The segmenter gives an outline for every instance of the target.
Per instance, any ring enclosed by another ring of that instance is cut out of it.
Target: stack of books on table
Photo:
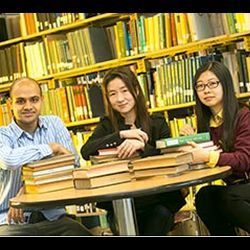
[[[112,161],[108,163],[104,163],[90,166],[87,170],[83,168],[75,169],[73,172],[74,187],[77,189],[88,189],[102,187],[121,183],[125,182],[129,182],[139,178],[152,177],[158,175],[174,175],[179,174],[185,171],[189,170],[189,164],[192,163],[192,153],[188,152],[186,153],[182,153],[173,153],[162,155],[152,156],[139,159],[129,160],[122,160]]]
[[[27,193],[42,193],[60,190],[69,188],[73,187],[73,177],[72,173],[74,168],[75,158],[74,154],[61,155],[49,157],[41,160],[32,162],[23,166],[22,169],[22,177],[24,181],[25,191]]]
[[[117,160],[119,161],[114,161],[107,163],[99,164],[90,166],[88,169],[81,168],[73,170],[73,175],[74,187],[77,189],[88,189],[106,186],[112,185],[125,182],[129,182],[131,180],[130,169],[129,170],[130,161],[128,160]]]
[[[150,177],[158,175],[177,175],[189,170],[189,166],[193,161],[192,153],[191,152],[187,152],[183,153],[181,152],[178,152],[174,153],[170,153],[162,155],[154,156],[147,157],[142,159],[134,160],[131,161],[131,165],[133,176],[133,178],[137,179],[141,178]]]
[[[198,146],[199,147],[209,151],[213,151],[214,150],[218,151],[219,149],[210,138],[210,134],[207,132],[204,133],[200,133],[186,136],[182,136],[174,138],[164,138],[156,141],[156,148],[160,149],[161,153],[165,154],[169,153],[178,152],[183,152],[192,151],[193,147],[187,143],[191,141],[195,142]]]

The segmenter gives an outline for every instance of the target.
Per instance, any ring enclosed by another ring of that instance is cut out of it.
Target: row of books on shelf
[[[217,52],[216,54],[204,55],[193,55],[195,56],[180,55],[173,57],[167,57],[150,61],[150,71],[147,72],[145,78],[144,74],[139,78],[149,107],[161,107],[169,105],[175,105],[187,102],[194,102],[193,77],[198,68],[206,61],[211,60],[223,61],[227,67],[228,66],[233,78],[234,89],[236,94],[250,92],[250,54],[243,49],[237,49],[236,46],[240,47],[240,43],[236,43],[235,47],[232,46],[230,51]],[[147,76],[148,73],[152,75]]]
[[[176,118],[178,117],[176,117],[172,119],[167,121],[169,125],[172,138],[175,138],[180,136],[180,129],[186,124],[190,125],[196,132],[197,124],[197,119],[196,115],[193,114],[193,115],[182,117]]]
[[[134,15],[128,20],[122,22],[120,23],[126,27],[117,28],[132,38],[133,30],[140,36],[139,43],[143,50],[143,38],[149,40],[154,39],[150,35],[156,36],[154,43],[161,45],[164,47],[170,47],[179,44],[184,44],[188,42],[206,38],[212,36],[216,36],[224,34],[232,34],[238,32],[242,32],[250,30],[249,21],[249,13],[156,13],[141,14],[139,12],[136,16]],[[2,20],[2,29],[6,30],[7,36],[3,37],[3,39],[10,39],[15,37],[24,36],[37,33],[44,30],[61,27],[66,24],[73,23],[102,13],[19,13],[7,13],[1,16]],[[13,25],[9,19],[14,19],[15,25],[19,30],[18,34],[12,35],[10,31]],[[148,34],[148,29],[153,30],[152,34]],[[130,27],[134,25],[136,30],[134,30]]]
[[[236,94],[250,92],[250,58],[249,53],[244,50],[242,41],[230,46],[230,50],[204,55],[205,51],[199,53],[201,55],[180,55],[173,57],[168,57],[160,59],[151,60],[147,62],[147,71],[143,73],[138,73],[137,77],[139,81],[146,99],[148,108],[162,107],[170,105],[176,105],[194,101],[192,82],[193,76],[201,64],[208,60],[216,60],[223,61],[228,67],[233,77],[234,88]],[[93,73],[78,77],[62,80],[58,80],[58,86],[66,89],[49,89],[47,82],[41,85],[46,100],[44,108],[44,114],[55,114],[60,116],[66,122],[72,122],[99,116],[103,115],[104,111],[103,96],[101,88],[102,79],[104,72],[100,73]],[[9,57],[7,63],[3,63],[4,67],[0,68],[2,69],[12,62]],[[54,100],[61,105],[55,108]],[[95,98],[95,105],[93,105],[92,98]]]
[[[16,38],[21,36],[20,17],[19,13],[13,13],[4,15],[3,12],[0,16],[0,41],[4,41],[10,39]]]
[[[88,84],[86,81],[82,82],[80,77],[77,79],[69,79],[73,85],[68,85],[64,87],[60,87],[53,89],[49,89],[49,84],[45,83],[41,84],[42,93],[44,97],[44,104],[42,108],[41,115],[49,115],[51,114],[59,116],[65,123],[75,122],[96,117],[100,117],[104,115],[105,111],[104,106],[103,94],[99,83],[92,83]],[[12,117],[10,105],[7,92],[0,95],[0,125],[6,125],[10,122]],[[80,82],[80,84],[76,84]]]
[[[174,22],[187,21],[190,15],[193,19],[209,20],[209,13],[159,13],[153,16],[149,16],[139,15],[138,18],[132,18],[128,20],[120,20],[114,25],[106,27],[98,27],[92,26],[80,28],[59,33],[45,35],[43,38],[39,37],[35,40],[23,42],[11,45],[7,48],[3,48],[2,56],[6,57],[15,66],[11,70],[11,65],[7,65],[0,75],[0,83],[11,81],[17,75],[28,75],[35,78],[57,73],[63,71],[95,64],[96,63],[113,59],[151,51],[156,51],[168,47],[165,43],[166,37],[157,39],[164,45],[160,46],[156,46],[157,42],[151,39],[156,39],[159,35],[167,33],[166,29],[171,26],[166,24],[168,17],[173,16]],[[206,35],[207,29],[203,27],[205,22],[200,21],[198,24],[203,35],[194,39],[198,40],[213,36],[210,26],[209,31]],[[169,46],[174,46],[180,44],[189,42],[192,40],[186,38],[177,44],[171,42]],[[250,30],[248,25],[235,25],[238,27],[245,27],[237,30],[241,32],[246,29]],[[249,18],[250,14],[241,13],[236,14],[244,14],[245,19]],[[185,28],[185,30],[191,30],[195,32],[196,28]],[[153,30],[158,28],[162,23],[163,27],[159,30]],[[186,25],[175,25],[183,29]],[[186,34],[185,31],[183,37],[192,37]],[[34,16],[36,13],[25,13]],[[233,13],[217,13],[220,14],[235,14]],[[10,59],[8,56],[8,52],[12,56]],[[175,36],[170,35],[171,38]]]
[[[68,24],[76,22],[79,20],[84,20],[84,19],[98,15],[100,13],[20,13],[20,15],[21,35],[24,36],[35,34],[42,31],[54,28],[58,28]]]
[[[76,22],[79,20],[83,20],[96,15],[100,13],[1,13],[0,20],[0,41],[8,40],[37,33],[42,31],[54,28],[58,28],[64,25]]]
[[[140,37],[141,32],[141,39],[139,40],[142,44],[146,44],[145,48],[142,52],[152,51],[171,47],[173,46],[186,44],[190,42],[199,40],[215,36],[219,36],[225,34],[232,34],[238,32],[243,32],[249,30],[250,27],[248,22],[250,17],[249,13],[159,13],[152,16],[140,15],[137,22],[141,30],[138,31]]]
[[[53,114],[57,115],[61,117],[65,123],[74,122],[92,118],[95,117],[99,117],[103,116],[105,112],[104,107],[104,103],[102,90],[100,84],[96,83],[92,84],[83,83],[79,77],[77,80],[80,84],[70,85],[53,89],[49,89],[46,83],[41,85],[42,91],[45,101],[44,108],[43,106],[42,114]]]
[[[95,64],[96,63],[113,59],[110,48],[104,28],[96,27],[84,27],[74,31],[69,31],[64,34],[53,34],[45,36],[43,40],[39,38],[35,40],[13,44],[7,47],[2,47],[0,60],[9,62],[1,69],[0,76],[0,83],[12,81],[17,76],[22,76],[29,75],[30,77],[37,78],[48,75],[71,69]]]
[[[145,96],[148,108],[165,107],[172,105],[176,105],[188,102],[194,101],[192,82],[192,78],[199,66],[205,61],[210,59],[223,61],[227,65],[233,76],[234,88],[236,94],[250,92],[250,54],[242,48],[242,43],[236,43],[230,51],[226,51],[210,55],[186,56],[182,55],[154,60],[147,63],[148,70],[144,73],[138,73],[137,77],[142,88]],[[41,84],[42,91],[45,99],[44,105],[42,110],[42,114],[54,114],[59,116],[63,119],[65,123],[75,122],[102,116],[105,112],[104,107],[103,94],[101,86],[104,72],[100,73],[94,73],[83,76],[56,81],[56,86],[50,89],[48,81]],[[7,100],[4,94],[1,98],[0,119],[0,124],[7,125],[11,119],[11,114]],[[8,65],[4,63],[2,65]]]
[[[141,14],[137,13],[130,18],[131,19],[117,21],[115,25],[106,28],[113,53],[112,53],[115,58],[120,58],[128,56],[132,56],[141,53],[156,51],[174,46],[187,44],[187,43],[212,37],[227,34],[249,31],[250,27],[248,22],[250,18],[250,13],[155,13],[145,13]]]

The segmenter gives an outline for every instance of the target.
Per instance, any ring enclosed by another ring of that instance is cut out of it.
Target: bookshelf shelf
[[[205,50],[212,54],[217,48],[224,47],[240,42],[245,43],[246,57],[249,57],[250,26],[247,32],[244,25],[235,24],[236,31],[232,32],[226,32],[221,35],[206,36],[207,38],[191,39],[187,42],[181,43],[172,41],[170,47],[167,43],[167,26],[160,27],[162,20],[167,25],[167,15],[177,16],[184,13],[103,13],[92,17],[84,18],[86,13],[77,13],[79,18],[70,19],[66,22],[61,22],[59,27],[52,22],[49,24],[52,28],[31,34],[0,42],[0,57],[6,54],[12,55],[13,53],[22,55],[7,66],[19,64],[18,71],[9,72],[7,76],[10,80],[6,82],[6,77],[4,74],[0,75],[0,92],[4,93],[9,91],[11,79],[16,77],[18,73],[29,75],[42,84],[48,84],[47,90],[51,91],[57,87],[66,87],[70,79],[73,79],[70,85],[79,84],[78,80],[84,82],[86,76],[102,73],[111,68],[121,66],[136,65],[138,77],[141,74],[146,82],[148,89],[150,83],[148,78],[149,74],[158,74],[160,87],[157,93],[153,92],[154,99],[158,95],[163,99],[176,98],[176,100],[159,101],[155,100],[155,105],[150,104],[149,113],[163,112],[167,115],[169,110],[174,112],[179,109],[192,108],[195,104],[191,90],[191,78],[195,71],[195,69],[198,65],[196,56],[200,51],[202,56]],[[73,57],[79,56],[77,60],[81,60],[82,55],[89,57],[91,53],[87,53],[90,49],[87,44],[81,44],[80,40],[84,40],[86,33],[79,34],[74,36],[70,34],[88,27],[99,27],[104,28],[108,35],[109,39],[109,43],[113,44],[116,53],[112,52],[115,59],[95,60],[88,63],[73,63]],[[73,128],[90,125],[98,123],[100,118],[86,119],[97,116],[86,114],[84,118],[66,119],[65,123],[68,128]],[[33,54],[32,50],[28,51],[34,45],[38,47],[38,53],[41,52],[40,44],[35,43],[40,40],[45,49],[42,53],[47,59],[45,64],[42,57],[38,62],[36,56],[28,63],[28,53]],[[71,58],[71,66],[60,66],[69,62],[64,61],[58,50],[65,45],[66,42]],[[39,73],[36,78],[30,75],[30,68],[38,63],[45,65],[45,72]],[[250,97],[249,88],[248,92],[236,94],[238,99],[246,99]],[[177,39],[179,39],[178,28],[178,18],[172,20],[175,24]],[[188,73],[189,86],[180,85]],[[164,95],[165,90],[168,92],[175,91],[175,85],[182,89],[174,93]],[[190,68],[186,71],[182,69],[183,63],[187,63]],[[156,41],[162,43],[165,39],[165,46],[155,46]],[[22,18],[27,14],[32,14],[38,19],[37,13],[21,13]],[[171,74],[172,75],[169,79],[161,78],[165,74]],[[27,31],[22,34],[29,33],[25,25],[26,19],[21,25]],[[120,43],[120,39],[126,39],[130,45],[124,43]],[[19,50],[16,50],[15,46],[21,44]],[[128,50],[126,46],[131,46],[132,52]],[[113,33],[115,39],[112,42],[111,35]],[[130,37],[126,38],[126,32],[130,33]],[[155,32],[155,26],[158,27],[159,32]],[[50,49],[49,45],[51,41],[54,43]],[[119,54],[122,50],[126,50],[124,54]],[[49,16],[54,13],[43,13]],[[173,67],[167,68],[171,62]],[[40,27],[39,21],[35,27]],[[184,95],[184,97],[175,97],[178,95]],[[68,17],[71,13],[64,13]],[[164,32],[165,38],[161,37]],[[19,70],[23,67],[24,72]],[[114,30],[111,32],[110,28],[112,27]],[[72,49],[79,52],[72,52]],[[186,90],[189,93],[183,94]],[[8,59],[5,55],[4,60]],[[190,37],[192,36],[190,28]],[[20,63],[23,64],[21,68]]]
[[[132,64],[136,64],[138,59],[140,59],[144,56],[140,55],[135,55],[137,56],[132,56],[127,58],[117,59],[107,61],[94,64],[95,65],[85,66],[87,67],[78,68],[62,72],[53,75],[54,80],[55,79],[60,79],[74,77],[88,73],[98,72],[106,70],[110,68],[121,66],[131,65]]]
[[[0,47],[17,43],[30,40],[51,34],[58,33],[58,32],[67,31],[72,29],[76,29],[80,27],[84,27],[94,23],[110,19],[111,20],[117,19],[120,18],[127,18],[129,14],[121,13],[104,13],[106,14],[102,14],[92,17],[81,20],[78,20],[72,23],[62,25],[61,27],[55,28],[51,28],[51,29],[35,33],[35,34],[28,35],[12,39],[6,41],[0,42]]]
[[[209,38],[194,42],[191,42],[187,44],[183,45],[174,46],[170,48],[164,49],[157,51],[151,52],[144,54],[144,59],[155,59],[160,57],[173,56],[180,53],[191,53],[202,50],[208,49],[223,44],[223,45],[236,42],[237,41],[241,41],[243,40],[245,36],[249,36],[250,35],[250,31],[246,32],[229,35],[224,35],[216,37]]]
[[[100,120],[100,118],[98,117],[96,118],[88,119],[80,121],[68,123],[66,125],[67,128],[76,127],[84,125],[90,125],[98,123]]]
[[[174,105],[167,106],[154,108],[150,108],[149,111],[151,113],[166,111],[177,109],[185,108],[189,107],[193,107],[195,104],[195,102],[189,102],[191,103],[186,103],[182,104]]]
[[[4,92],[9,91],[11,84],[12,83],[6,83],[4,84],[0,84],[0,92]]]
[[[245,92],[247,93],[241,93],[237,95],[236,95],[238,99],[249,98],[250,98],[250,92]]]

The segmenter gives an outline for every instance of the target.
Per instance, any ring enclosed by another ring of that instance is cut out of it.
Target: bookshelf
[[[80,128],[95,126],[99,121],[99,117],[91,114],[90,102],[87,98],[86,82],[90,83],[87,78],[95,75],[100,81],[97,85],[101,85],[101,76],[107,70],[114,67],[134,65],[146,91],[150,92],[149,76],[155,85],[152,93],[147,93],[149,113],[164,112],[167,119],[179,113],[178,110],[188,110],[187,115],[189,115],[195,104],[192,95],[191,88],[192,76],[202,57],[221,55],[225,52],[231,51],[234,57],[241,56],[241,60],[245,60],[245,74],[249,77],[244,79],[244,88],[236,91],[237,97],[244,101],[249,102],[250,94],[249,80],[250,76],[250,40],[249,13],[206,13],[202,16],[197,13],[20,13],[19,17],[15,15],[20,20],[20,36],[11,38],[0,42],[0,61],[2,65],[11,55],[15,54],[6,73],[3,67],[0,71],[0,95],[8,93],[11,81],[16,77],[28,75],[38,80],[44,87],[48,99],[60,103],[68,102],[72,85],[84,85],[78,101],[72,101],[73,109],[84,105],[84,110],[79,110],[80,114],[73,115],[68,103],[67,115],[63,114],[63,107],[58,108],[50,106],[46,108],[46,113],[55,113],[63,118],[67,127],[75,131]],[[95,55],[91,60],[95,42],[88,33],[91,29],[95,32],[96,27],[105,30],[112,56],[107,59],[97,59]],[[59,93],[53,89],[64,88],[65,93]],[[221,24],[214,27],[211,20],[216,20]],[[200,30],[196,23],[200,19],[199,24],[204,26]],[[241,55],[237,55],[238,51],[243,51]],[[165,77],[171,73],[172,78]],[[80,99],[87,104],[81,104]],[[210,23],[208,28],[209,17]]]
[[[43,88],[46,102],[61,104],[71,100],[72,109],[68,103],[68,110],[66,116],[62,111],[64,107],[58,108],[52,105],[46,106],[45,114],[57,114],[64,120],[66,125],[71,132],[72,138],[79,153],[80,148],[90,135],[91,131],[98,123],[100,118],[91,114],[90,100],[85,99],[85,105],[82,98],[88,96],[88,85],[95,84],[101,85],[100,77],[106,70],[119,66],[135,66],[145,92],[148,96],[148,107],[150,113],[163,112],[168,120],[173,136],[177,136],[178,125],[183,123],[184,116],[192,117],[195,103],[193,99],[191,90],[192,76],[201,56],[221,55],[226,62],[232,60],[236,61],[236,71],[244,71],[245,78],[241,79],[241,74],[235,76],[236,83],[242,81],[244,88],[240,90],[238,85],[236,93],[238,98],[249,103],[250,97],[250,13],[211,13],[211,20],[221,16],[224,31],[217,31],[209,36],[203,33],[194,35],[190,25],[188,32],[185,13],[104,13],[89,17],[83,13],[45,13],[42,17],[34,13],[23,13],[19,14],[21,32],[19,37],[13,37],[0,42],[0,125],[6,125],[11,119],[1,117],[6,111],[5,98],[10,88],[11,82],[15,77],[25,76],[29,75],[39,81]],[[112,55],[109,59],[99,60],[91,56],[95,52],[90,40],[85,43],[88,28],[93,28],[100,27],[105,29]],[[74,94],[73,85],[81,85],[85,86],[80,90],[81,102]],[[150,80],[159,87],[150,91]],[[245,62],[244,67],[239,67],[238,57]],[[78,110],[81,106],[86,108],[76,113],[71,110]],[[65,93],[60,93],[55,89],[65,89]],[[156,94],[156,90],[160,97],[156,100]],[[3,68],[7,60],[8,66]],[[89,164],[82,160],[81,164]],[[164,97],[163,92],[167,92]]]

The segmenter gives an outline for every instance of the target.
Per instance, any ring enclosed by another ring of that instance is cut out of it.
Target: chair
[[[177,212],[175,216],[175,222],[173,230],[167,235],[171,236],[205,236],[209,235],[209,233],[207,229],[203,223],[200,219],[195,210],[180,210],[182,211]]]

